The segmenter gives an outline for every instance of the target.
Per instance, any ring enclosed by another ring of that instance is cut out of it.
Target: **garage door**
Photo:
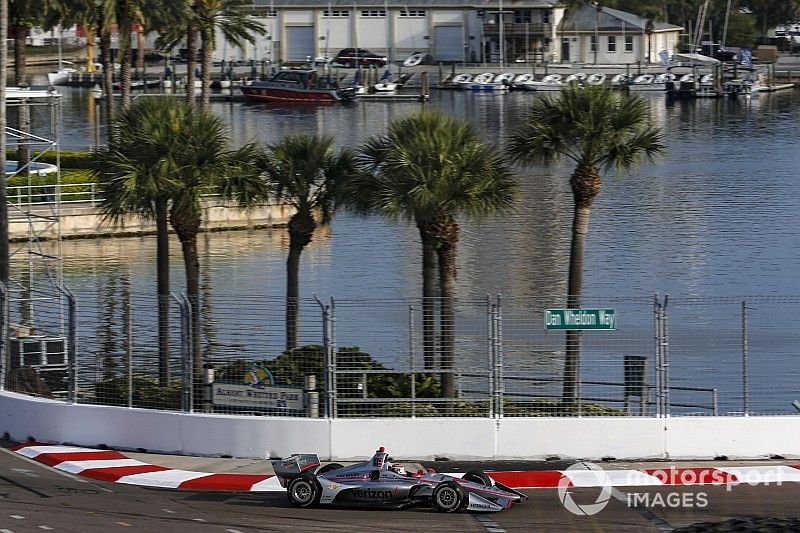
[[[436,26],[434,29],[434,58],[438,61],[462,61],[464,52],[463,35],[462,26]]]
[[[309,57],[313,58],[315,54],[314,26],[289,26],[285,28],[286,38],[286,52],[288,61],[305,61]]]

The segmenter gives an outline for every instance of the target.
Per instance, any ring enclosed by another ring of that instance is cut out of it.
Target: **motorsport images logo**
[[[587,462],[572,465],[566,469],[559,480],[557,489],[559,498],[561,502],[567,510],[576,515],[583,516],[591,516],[600,512],[607,506],[612,494],[612,484],[606,471],[596,464]],[[580,472],[581,477],[586,477],[587,482],[591,481],[591,486],[599,487],[600,491],[594,503],[580,504],[575,501],[569,489],[572,483],[570,477],[565,474],[568,472]]]

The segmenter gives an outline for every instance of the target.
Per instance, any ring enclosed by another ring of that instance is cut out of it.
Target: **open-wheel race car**
[[[456,512],[462,510],[478,512],[497,512],[509,507],[514,503],[527,500],[527,496],[491,479],[488,475],[480,471],[470,471],[460,478],[423,470],[412,473],[406,472],[403,466],[391,463],[385,450],[382,446],[369,461],[348,466],[332,463],[321,467],[318,457],[313,454],[297,454],[283,460],[271,460],[274,471],[282,486],[286,488],[289,502],[297,507],[309,507],[324,505],[397,509],[413,506],[431,506],[441,512]]]

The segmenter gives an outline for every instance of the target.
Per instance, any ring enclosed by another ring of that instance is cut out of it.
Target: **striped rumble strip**
[[[12,450],[21,455],[64,472],[106,482],[161,488],[224,492],[267,492],[283,490],[275,476],[267,474],[210,473],[175,469],[146,463],[129,458],[119,451],[52,445],[33,444],[16,445]],[[629,470],[614,470],[570,469],[563,471],[487,471],[493,479],[512,488],[593,487],[608,485],[621,487],[634,486],[760,484],[779,484],[789,482],[800,482],[800,465],[788,465],[677,468],[665,465],[663,469]],[[453,476],[460,477],[461,473],[452,473]]]

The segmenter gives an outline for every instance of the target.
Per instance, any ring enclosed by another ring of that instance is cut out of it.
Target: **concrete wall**
[[[96,237],[127,235],[137,235],[155,233],[155,223],[137,216],[127,216],[116,225],[104,220],[98,208],[88,207],[73,207],[63,206],[61,210],[61,232],[63,238]],[[205,201],[203,208],[203,230],[239,229],[257,227],[279,226],[287,224],[294,210],[286,205],[266,205],[247,210],[226,206],[216,201]],[[9,233],[12,240],[27,239],[29,226],[27,220],[18,218],[10,220]],[[40,238],[51,239],[57,237],[57,227],[44,219],[33,223]]]
[[[502,459],[542,459],[550,457],[597,460],[608,457],[619,459],[711,459],[724,455],[731,459],[766,458],[776,454],[789,458],[800,458],[800,416],[639,418],[635,417],[539,418],[512,418],[320,419],[192,414],[85,405],[73,405],[6,392],[0,394],[0,431],[21,442],[30,438],[43,442],[68,443],[93,447],[101,444],[120,449],[142,448],[155,452],[243,457],[286,456],[294,452],[316,453],[323,459],[366,459],[377,446],[386,446],[397,458]]]

